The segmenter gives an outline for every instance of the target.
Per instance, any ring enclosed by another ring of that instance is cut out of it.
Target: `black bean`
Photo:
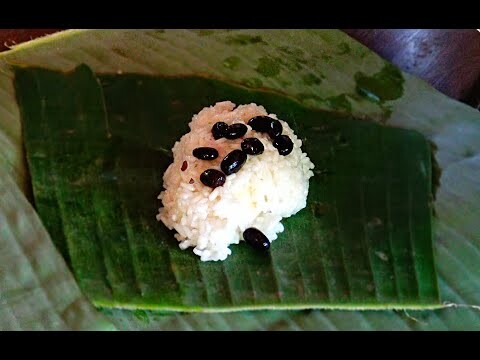
[[[181,171],[185,171],[188,167],[188,163],[187,161],[183,161],[181,168]]]
[[[270,242],[266,236],[259,230],[255,228],[247,228],[243,233],[243,237],[248,244],[254,248],[260,250],[268,250],[270,247]]]
[[[226,180],[226,178],[225,174],[218,170],[214,169],[206,169],[200,176],[200,181],[205,185],[212,188],[215,188],[219,186],[223,186]]]
[[[245,163],[247,159],[247,155],[241,150],[236,149],[230,152],[222,161],[220,166],[222,170],[226,175],[230,175],[234,173],[238,172]]]
[[[204,160],[213,160],[217,158],[219,154],[218,155],[218,151],[214,148],[208,147],[198,147],[193,150],[193,156],[194,156],[199,159]]]
[[[228,139],[236,139],[241,137],[245,135],[248,129],[246,125],[241,123],[236,123],[229,126],[225,136]]]
[[[291,153],[293,149],[293,143],[291,139],[286,135],[280,135],[275,138],[273,142],[273,146],[278,150],[279,154],[285,156]]]
[[[283,128],[281,124],[278,120],[273,119],[270,123],[269,127],[267,131],[267,132],[271,139],[273,139],[282,134]]]
[[[252,118],[248,121],[248,125],[252,127],[252,129],[258,132],[267,132],[273,119],[273,118],[266,116],[257,116]]]
[[[268,116],[257,116],[250,119],[248,123],[255,131],[264,133],[268,133],[271,138],[273,139],[282,133],[283,129],[282,125],[279,121]]]
[[[211,131],[213,136],[216,140],[226,136],[227,131],[228,129],[228,124],[227,124],[224,122],[218,122],[214,124]]]
[[[256,155],[260,154],[264,152],[264,146],[260,140],[256,138],[247,138],[242,141],[241,146],[242,150],[247,154],[252,155]]]

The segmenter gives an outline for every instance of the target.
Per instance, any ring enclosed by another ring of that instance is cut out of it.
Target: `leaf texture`
[[[390,311],[374,311],[353,312],[347,311],[277,312],[285,318],[294,318],[297,325],[285,320],[281,326],[262,312],[254,312],[261,323],[250,321],[253,313],[214,315],[177,315],[168,320],[146,313],[147,323],[128,311],[116,311],[114,315],[108,314],[114,322],[129,329],[160,328],[193,328],[221,328],[224,321],[233,320],[236,327],[278,328],[357,329],[396,329],[447,330],[480,329],[480,314],[468,305],[480,305],[480,273],[477,265],[480,259],[478,229],[480,194],[480,116],[476,110],[443,95],[421,80],[404,73],[401,96],[393,100],[375,101],[358,93],[356,79],[373,78],[384,69],[386,62],[368,49],[338,30],[236,30],[230,31],[140,30],[71,30],[17,46],[13,50],[0,54],[0,151],[1,169],[11,175],[12,181],[28,196],[28,184],[22,152],[20,118],[13,87],[13,74],[10,65],[35,66],[67,71],[85,62],[97,73],[111,73],[132,72],[153,75],[191,75],[204,74],[228,81],[241,83],[250,88],[262,87],[282,92],[314,108],[342,111],[360,117],[366,117],[395,126],[418,130],[437,145],[436,157],[442,170],[441,185],[436,194],[435,207],[437,218],[433,226],[434,246],[441,296],[444,301],[462,306],[423,312],[408,311],[418,322],[404,314]],[[268,56],[282,59],[279,72],[264,71]],[[16,201],[14,205],[19,216],[26,218],[31,207],[28,203]],[[35,313],[23,312],[25,321],[36,319]],[[1,309],[15,309],[15,304],[9,304]],[[367,93],[375,90],[368,81]],[[398,92],[391,91],[380,100]],[[49,237],[41,228],[42,237]],[[0,290],[6,292],[4,282]]]
[[[431,224],[431,156],[428,142],[422,135],[414,131],[388,127],[332,113],[310,110],[289,99],[270,92],[253,91],[205,78],[158,78],[135,75],[108,76],[102,78],[103,92],[94,74],[84,65],[69,75],[38,69],[17,69],[16,74],[17,97],[23,114],[27,158],[32,170],[34,196],[40,216],[45,218],[49,232],[58,234],[78,280],[81,287],[94,304],[104,307],[197,311],[219,311],[270,308],[424,308],[440,306],[433,258]],[[256,102],[275,112],[281,119],[288,119],[305,144],[305,149],[317,167],[318,176],[312,177],[307,209],[285,221],[286,230],[273,245],[269,255],[259,254],[245,245],[232,246],[234,254],[225,261],[203,263],[190,251],[181,251],[171,232],[155,221],[156,197],[161,188],[161,178],[170,161],[170,153],[162,150],[171,148],[185,130],[192,115],[200,109],[223,99],[229,99],[238,104]]]

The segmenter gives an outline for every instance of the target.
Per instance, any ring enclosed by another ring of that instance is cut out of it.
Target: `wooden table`
[[[450,30],[432,29],[343,29],[350,35],[386,59],[391,61],[405,71],[420,77],[445,94],[480,109],[480,32],[474,29],[458,29]],[[7,49],[9,45],[29,40],[62,29],[2,29],[0,33],[0,51]]]
[[[445,94],[480,109],[480,32],[475,29],[458,29],[448,30],[435,29],[431,30],[425,29],[374,30],[370,29],[344,29],[347,33],[383,57],[389,60],[405,71],[420,77]]]

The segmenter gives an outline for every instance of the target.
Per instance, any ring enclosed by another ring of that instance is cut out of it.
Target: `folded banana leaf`
[[[439,305],[438,290],[433,258],[431,227],[431,154],[427,139],[415,131],[388,127],[324,111],[310,110],[283,96],[270,92],[249,90],[215,80],[195,77],[177,78],[158,78],[141,75],[102,76],[103,92],[95,76],[87,66],[81,66],[70,74],[28,68],[15,70],[15,86],[24,126],[26,153],[32,176],[34,200],[38,211],[53,239],[70,262],[80,286],[97,306],[142,309],[204,311],[218,311],[267,308],[431,308]],[[162,175],[171,161],[170,148],[189,129],[187,125],[195,111],[226,98],[238,104],[256,102],[275,112],[281,119],[290,119],[294,130],[303,140],[307,152],[317,167],[317,175],[311,182],[307,208],[285,222],[285,231],[273,245],[269,255],[259,254],[244,244],[233,247],[234,255],[223,262],[202,263],[191,251],[181,251],[172,233],[156,221],[156,194],[160,192]]]
[[[162,316],[158,313],[118,310],[104,312],[119,328],[204,329],[362,329],[480,329],[480,317],[471,306],[480,303],[480,273],[477,265],[480,257],[477,219],[480,215],[480,175],[479,156],[480,115],[475,110],[443,96],[421,81],[406,74],[399,76],[396,70],[377,56],[339,31],[166,31],[72,31],[21,46],[1,56],[0,92],[0,155],[2,169],[28,195],[28,180],[21,147],[20,116],[14,97],[12,65],[44,67],[60,71],[71,70],[81,63],[86,63],[97,73],[132,73],[167,76],[205,75],[225,81],[240,83],[249,89],[261,87],[283,93],[310,108],[341,111],[359,118],[368,118],[390,125],[418,130],[438,146],[436,156],[443,173],[435,202],[434,244],[441,296],[448,303],[443,310],[404,313],[389,311],[267,311],[245,312],[230,314],[206,314]],[[30,320],[42,317],[35,317],[34,306],[27,311],[16,302],[13,293],[7,293],[7,308],[20,327],[32,327]],[[15,213],[29,223],[31,209],[26,202],[17,201]],[[35,244],[46,244],[50,237],[43,229],[38,229]],[[21,234],[17,233],[7,239],[2,236],[2,248],[22,239]],[[7,258],[1,265],[11,273],[13,261]],[[67,272],[66,267],[55,262],[55,273]],[[54,285],[42,282],[38,287],[48,292]],[[52,301],[48,310],[52,313],[59,312]],[[16,292],[26,294],[29,288],[25,285]],[[0,327],[11,326],[1,317]],[[72,290],[76,285],[69,281],[67,286]],[[58,257],[49,249],[52,260]],[[36,260],[26,258],[28,265]]]

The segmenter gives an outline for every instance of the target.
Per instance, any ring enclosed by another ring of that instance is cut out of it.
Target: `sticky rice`
[[[204,261],[225,260],[232,252],[229,245],[240,243],[244,229],[254,227],[264,233],[270,241],[274,241],[284,228],[280,220],[293,215],[305,207],[309,188],[309,180],[313,175],[313,164],[301,148],[302,144],[287,123],[273,114],[268,114],[264,107],[254,104],[241,105],[237,107],[228,100],[205,108],[195,115],[189,125],[190,131],[174,144],[173,151],[174,162],[168,167],[163,177],[163,190],[159,196],[163,204],[156,218],[170,229],[175,229],[180,248],[184,250],[193,246],[193,252]],[[252,118],[261,115],[267,115],[280,121],[283,127],[283,134],[289,136],[294,145],[292,152],[286,156],[280,155],[267,134],[254,131],[247,125],[248,131],[244,138],[257,137],[264,145],[264,153],[257,155],[249,155],[245,164],[237,173],[227,176],[225,184],[214,189],[204,185],[200,180],[201,173],[208,169],[220,169],[221,160],[234,149],[241,149],[242,138],[232,140],[224,138],[214,140],[211,130],[214,124],[221,121],[230,125],[234,123],[247,123]],[[217,149],[219,154],[217,159],[208,161],[195,158],[191,153],[197,147],[211,147]]]

